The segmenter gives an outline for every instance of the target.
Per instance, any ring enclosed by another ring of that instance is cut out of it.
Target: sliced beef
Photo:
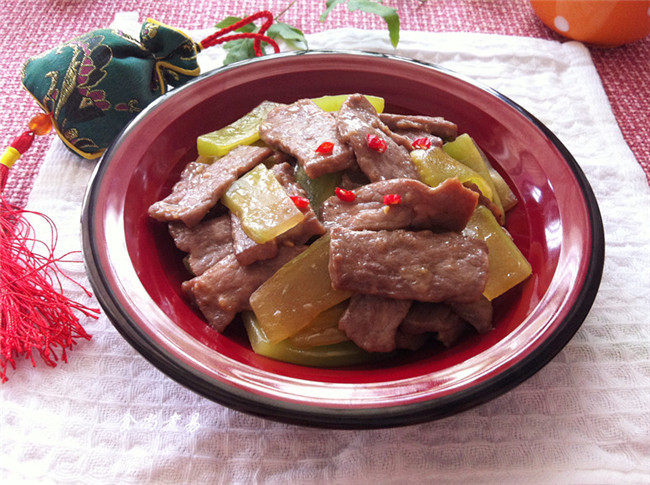
[[[188,295],[192,297],[212,327],[222,332],[233,319],[237,313],[249,307],[249,299],[252,293],[268,279],[281,267],[304,250],[306,246],[285,247],[280,248],[278,254],[275,258],[246,266],[242,266],[232,253],[214,265],[201,275],[183,283],[182,288]]]
[[[408,150],[391,139],[391,131],[381,122],[375,109],[365,97],[359,94],[355,94],[348,97],[340,109],[337,119],[337,127],[342,139],[352,147],[358,164],[360,168],[372,182],[396,178],[410,178],[419,180],[419,176],[416,168],[412,162]],[[369,135],[378,136],[386,142],[386,150],[382,152],[377,151],[369,147],[367,139]]]
[[[176,220],[172,217],[179,210],[177,206],[180,201],[187,195],[193,191],[205,171],[211,166],[206,163],[197,162],[189,162],[181,173],[179,181],[173,186],[171,194],[164,199],[153,204],[149,209],[149,215],[159,220]]]
[[[423,131],[411,130],[397,130],[392,132],[392,139],[397,143],[403,146],[409,151],[413,150],[417,147],[413,147],[413,142],[424,137],[430,141],[432,147],[435,146],[442,147],[443,143],[442,139]]]
[[[325,229],[310,206],[303,211],[304,217],[303,221],[280,236],[278,239],[284,242],[289,241],[296,244],[303,244],[309,240],[312,236],[325,234]],[[293,168],[287,163],[282,163],[272,167],[272,171],[289,196],[307,197],[307,194],[301,186],[297,183],[293,173]]]
[[[384,124],[394,131],[411,131],[422,132],[435,135],[446,140],[452,140],[456,138],[457,134],[457,125],[440,117],[434,117],[418,115],[406,115],[383,113],[379,117]]]
[[[339,321],[339,327],[356,345],[369,352],[390,352],[396,348],[396,335],[397,329],[408,312],[412,302],[408,300],[398,300],[368,295],[357,294],[352,296],[348,307]]]
[[[281,151],[275,150],[272,155],[265,160],[265,165],[270,168],[278,164],[286,163],[290,164],[295,163],[295,159],[291,156]]]
[[[452,232],[436,234],[430,231],[413,232],[404,230],[384,231],[355,231],[339,227],[331,230],[329,269],[332,285],[336,289],[399,299],[409,299],[432,302],[448,301],[471,302],[480,298],[487,280],[488,254],[486,243]]]
[[[356,197],[353,202],[345,202],[334,196],[329,198],[324,204],[322,212],[323,219],[327,227],[344,227],[357,230],[388,230],[406,228],[439,228],[456,231],[460,231],[465,227],[477,204],[478,194],[465,187],[456,179],[448,179],[434,189],[418,181],[410,179],[392,179],[366,185],[354,190]],[[383,196],[389,194],[399,194],[402,201],[398,204],[387,207],[383,202]]]
[[[370,182],[366,175],[362,172],[357,163],[355,162],[351,167],[344,172],[341,178],[340,187],[348,190],[352,190],[368,184]]]
[[[436,334],[436,338],[448,348],[455,343],[467,328],[465,322],[455,313],[451,309],[448,305],[440,303],[431,303],[415,302],[411,307],[408,313],[398,329],[406,335],[417,335],[431,332]]]
[[[429,338],[429,334],[424,333],[422,334],[409,334],[402,331],[398,327],[395,337],[396,348],[400,349],[404,349],[413,351],[417,350],[423,346],[427,342]]]
[[[245,232],[243,228],[240,220],[235,214],[231,213],[231,228],[234,253],[237,260],[242,266],[247,266],[258,261],[274,258],[278,252],[278,246],[275,239],[263,244],[260,244],[251,239]]]
[[[451,303],[451,308],[453,312],[469,323],[481,334],[488,332],[492,329],[493,309],[491,301],[482,296],[474,302],[460,303]]]
[[[350,166],[354,159],[351,149],[341,139],[337,131],[335,119],[331,114],[324,111],[308,99],[302,99],[290,105],[280,106],[271,111],[260,127],[260,138],[270,146],[288,153],[295,157],[310,178],[316,178],[322,175],[343,170]],[[317,153],[317,148],[324,142],[334,143],[332,153],[327,154]]]
[[[272,153],[272,149],[255,146],[239,146],[210,165],[202,166],[191,164],[184,170],[180,180],[174,187],[171,194],[164,199],[153,204],[149,209],[149,215],[160,221],[181,221],[190,227],[196,225],[218,201],[235,180],[267,158]]]
[[[189,253],[186,260],[190,271],[196,276],[200,275],[217,262],[233,252],[230,218],[226,216],[221,216],[201,223],[195,227],[189,228],[182,222],[174,222],[169,224],[169,231],[177,247],[182,251]]]

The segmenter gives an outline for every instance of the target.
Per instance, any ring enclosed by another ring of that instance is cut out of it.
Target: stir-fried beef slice
[[[191,192],[196,186],[202,175],[210,165],[196,161],[188,163],[181,173],[179,181],[173,186],[171,194],[164,199],[153,204],[149,209],[149,215],[159,220],[174,220],[173,217],[178,210],[177,205],[181,202],[188,192]]]
[[[440,303],[431,303],[415,302],[411,307],[409,312],[399,327],[400,331],[406,334],[421,334],[430,332],[436,334],[436,338],[448,348],[458,340],[465,330],[467,326],[459,316],[453,312],[448,305]]]
[[[348,97],[340,109],[337,119],[337,126],[342,139],[352,147],[358,164],[360,168],[372,182],[396,178],[410,178],[419,180],[419,176],[416,168],[412,162],[408,151],[392,139],[390,130],[381,122],[375,109],[365,97],[359,94],[355,94]],[[370,148],[367,139],[368,135],[380,137],[386,144],[386,149],[382,152]]]
[[[316,178],[322,175],[343,170],[350,166],[354,159],[351,149],[342,141],[337,131],[335,118],[329,113],[324,111],[308,99],[302,99],[290,105],[280,106],[271,111],[260,127],[260,136],[267,144],[290,154],[295,157],[310,178]],[[325,142],[333,143],[332,153],[320,153],[316,150]]]
[[[440,117],[434,117],[418,115],[406,115],[383,113],[379,117],[384,124],[393,131],[404,130],[422,132],[434,135],[447,140],[452,140],[456,138],[457,134],[457,125]]]
[[[306,246],[297,246],[289,247],[285,246],[280,248],[278,254],[275,258],[246,266],[241,265],[233,254],[227,256],[213,266],[201,275],[183,283],[182,287],[185,292],[192,297],[212,327],[222,332],[238,312],[249,308],[249,299],[253,292],[275,273],[281,267],[304,250]]]
[[[269,157],[264,162],[267,167],[272,167],[278,164],[288,163],[289,164],[295,163],[295,159],[290,155],[281,151],[274,150],[273,154]]]
[[[289,196],[293,196],[306,197],[307,195],[305,191],[297,182],[294,175],[294,168],[288,163],[282,163],[273,166],[271,170],[278,181],[283,187]]]
[[[429,335],[425,333],[421,334],[409,334],[402,331],[398,327],[395,337],[396,348],[400,349],[404,349],[413,351],[417,350],[423,346],[427,341],[429,339]]]
[[[186,260],[190,270],[195,276],[200,275],[217,262],[233,252],[230,220],[228,216],[223,216],[205,221],[189,229],[183,222],[173,222],[169,224],[169,231],[177,247],[182,251],[189,253]]]
[[[368,184],[370,182],[368,178],[361,170],[356,162],[355,162],[350,168],[343,172],[341,179],[340,187],[348,190],[352,190]]]
[[[325,228],[319,220],[310,205],[307,209],[303,210],[304,217],[303,221],[280,236],[278,240],[285,241],[290,241],[296,244],[303,244],[309,240],[313,235],[321,235],[325,233]],[[297,183],[293,174],[293,168],[287,163],[282,163],[272,167],[273,173],[286,192],[290,196],[307,197],[305,190]]]
[[[477,204],[478,194],[466,188],[456,179],[448,179],[434,189],[418,181],[410,179],[392,179],[366,185],[354,190],[356,197],[353,202],[345,202],[335,196],[331,197],[323,204],[322,217],[327,227],[344,227],[357,230],[386,230],[406,228],[442,228],[447,230],[460,231],[465,227]],[[383,195],[396,194],[401,195],[401,203],[387,207],[383,202]]]
[[[357,294],[352,296],[348,307],[339,321],[339,327],[356,345],[369,352],[390,352],[396,348],[396,335],[397,329],[408,312],[412,302],[408,300],[398,300],[368,295]]]
[[[275,257],[278,252],[278,246],[275,239],[263,244],[260,244],[251,239],[245,232],[241,224],[240,220],[236,215],[231,213],[231,222],[232,238],[235,256],[240,265],[247,266],[261,260],[267,260]]]
[[[338,227],[331,230],[329,270],[333,288],[392,298],[434,302],[448,301],[461,302],[472,302],[479,298],[484,290],[487,278],[488,260],[487,246],[484,242],[451,232],[437,234],[430,231],[413,232],[404,230],[384,231],[356,231]]]
[[[413,130],[397,130],[392,132],[392,137],[395,142],[405,147],[409,152],[416,148],[413,146],[413,142],[423,138],[428,139],[432,147],[435,146],[442,147],[443,143],[442,139],[436,136],[423,131]]]
[[[493,309],[491,301],[482,296],[474,302],[460,303],[451,303],[451,308],[453,312],[469,323],[481,334],[488,332],[493,328],[492,322],[493,316]]]
[[[353,177],[346,173],[345,172],[342,176],[341,181],[339,185],[342,188],[348,190],[353,190],[358,188],[364,185],[355,181]]]
[[[216,161],[211,165],[204,167],[192,167],[191,175],[185,176],[190,167],[186,168],[180,181],[175,185],[171,194],[164,199],[153,204],[149,209],[149,215],[155,219],[162,221],[181,221],[190,227],[196,225],[218,201],[235,180],[267,158],[273,151],[268,148],[253,146],[240,146]]]

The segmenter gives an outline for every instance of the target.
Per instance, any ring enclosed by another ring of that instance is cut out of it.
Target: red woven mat
[[[205,0],[55,0],[0,0],[0,44],[2,48],[0,59],[0,87],[4,94],[0,99],[0,141],[5,147],[14,136],[23,130],[27,120],[37,111],[35,104],[20,87],[19,74],[24,60],[70,38],[90,30],[108,26],[117,11],[138,11],[142,19],[152,17],[169,24],[190,29],[210,26],[228,14],[240,15],[266,8],[277,14],[289,4],[290,0],[223,0],[216,2]],[[562,39],[545,27],[534,15],[528,1],[488,0],[483,1],[441,0],[386,0],[386,4],[398,7],[404,30],[467,31]],[[650,181],[649,113],[650,84],[650,38],[616,49],[590,49],[615,115],[624,136]],[[298,0],[284,16],[284,21],[294,24],[307,33],[338,27],[385,28],[382,20],[363,13],[350,14],[343,8],[336,9],[325,24],[318,21],[324,2],[320,0]],[[49,137],[37,141],[30,152],[12,171],[7,190],[9,199],[20,206],[26,203],[33,181],[50,141]]]

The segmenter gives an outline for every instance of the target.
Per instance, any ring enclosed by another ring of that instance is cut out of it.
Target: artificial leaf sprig
[[[360,11],[378,15],[383,18],[387,25],[391,42],[394,47],[397,47],[399,41],[400,25],[400,20],[396,9],[383,5],[382,0],[326,0],[326,8],[321,15],[320,20],[325,21],[333,9],[340,4],[347,4],[349,12]]]
[[[392,46],[396,47],[399,41],[400,25],[399,16],[396,9],[383,5],[382,0],[325,0],[325,9],[321,15],[320,21],[326,21],[330,13],[337,5],[346,4],[350,12],[361,11],[378,15],[384,19],[387,25]],[[308,49],[308,44],[304,34],[301,30],[288,24],[276,21],[298,1],[294,0],[281,13],[276,16],[275,21],[265,34],[275,40],[281,40],[294,48]],[[227,53],[224,65],[246,59],[255,58],[254,39],[238,39],[225,43],[224,48]],[[243,17],[229,16],[217,23],[215,27],[222,29],[230,26],[241,20]],[[248,24],[236,30],[237,32],[254,33],[259,31],[259,27],[252,24]]]

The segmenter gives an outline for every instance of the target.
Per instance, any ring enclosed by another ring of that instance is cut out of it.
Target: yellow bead
[[[20,158],[21,154],[16,149],[12,147],[8,147],[5,151],[0,158],[0,164],[5,166],[11,168],[16,161]]]
[[[48,133],[52,128],[52,121],[50,115],[44,113],[40,113],[31,118],[28,124],[29,129],[37,135],[44,135]]]

